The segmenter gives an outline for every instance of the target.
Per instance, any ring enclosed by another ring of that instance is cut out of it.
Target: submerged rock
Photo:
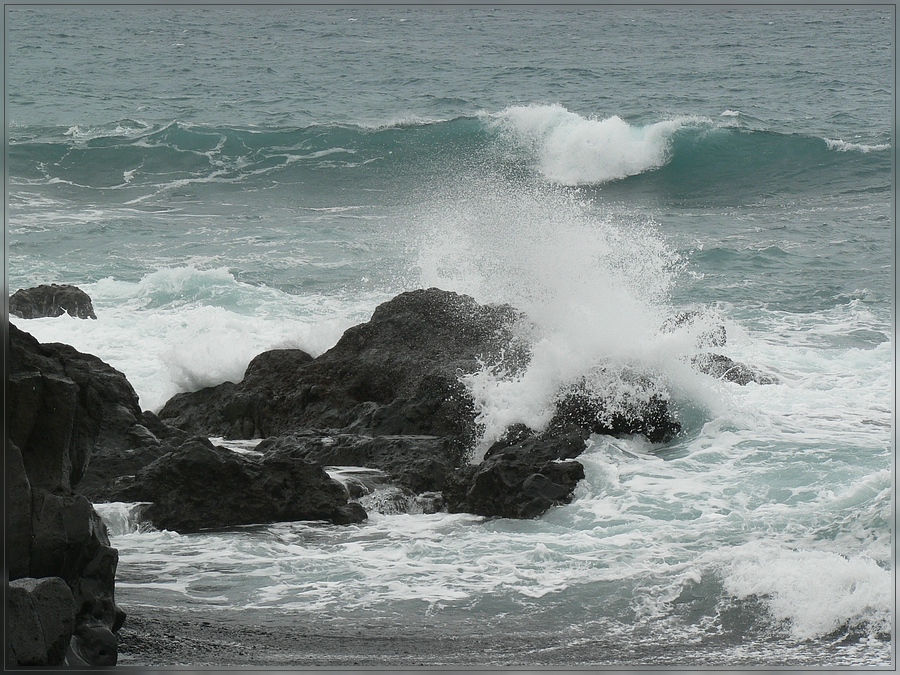
[[[21,289],[9,297],[9,310],[10,314],[26,319],[31,319],[47,317],[56,317],[66,313],[73,317],[84,319],[97,319],[91,300],[87,293],[75,286],[67,285],[48,284],[26,289]]]
[[[443,494],[450,512],[467,512],[479,515],[515,518],[531,518],[541,515],[551,507],[571,501],[575,486],[584,476],[583,465],[572,459],[582,453],[585,447],[585,437],[578,433],[569,433],[563,436],[524,439],[511,444],[503,440],[489,449],[481,465],[461,467],[449,479]]]
[[[360,522],[367,518],[364,509],[357,504],[348,503],[348,492],[318,465],[284,453],[272,453],[262,457],[248,457],[214,445],[207,438],[192,438],[176,450],[164,455],[140,471],[132,481],[122,485],[113,496],[118,500],[151,502],[141,515],[157,528],[185,532],[242,525],[299,520],[326,520],[339,525]]]
[[[701,372],[716,378],[736,383],[743,386],[752,382],[763,385],[768,384],[779,384],[778,378],[719,354],[705,353],[691,357],[691,365]]]

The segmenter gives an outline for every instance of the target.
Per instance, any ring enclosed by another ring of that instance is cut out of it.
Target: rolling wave
[[[343,171],[388,171],[399,179],[411,172],[445,173],[448,167],[463,166],[473,158],[530,172],[551,183],[573,186],[613,184],[637,180],[639,185],[685,194],[728,185],[757,185],[767,189],[834,185],[850,179],[853,184],[883,189],[890,177],[891,146],[743,128],[729,116],[717,118],[679,117],[639,126],[614,115],[603,119],[580,116],[560,106],[515,106],[499,112],[445,120],[411,119],[377,127],[327,124],[295,128],[275,128],[195,125],[175,121],[162,126],[129,119],[99,127],[12,127],[9,157],[12,184],[65,183],[91,189],[123,189],[171,185],[180,180],[249,183],[296,182]]]

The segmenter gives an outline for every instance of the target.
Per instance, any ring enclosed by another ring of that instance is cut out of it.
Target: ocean
[[[893,464],[894,6],[886,5],[777,7],[127,6],[7,6],[6,11],[7,174],[6,275],[10,292],[43,283],[73,283],[91,295],[98,319],[10,319],[43,342],[60,341],[95,354],[126,374],[147,410],[158,411],[173,394],[240,379],[250,359],[269,348],[295,347],[320,355],[377,306],[402,291],[434,286],[521,308],[541,331],[529,369],[515,378],[489,370],[460,374],[475,400],[487,442],[511,423],[546,424],[548,402],[559,384],[603,362],[642,365],[669,391],[683,431],[665,446],[634,438],[591,437],[581,458],[586,474],[571,503],[528,521],[403,511],[372,498],[365,524],[283,523],[185,535],[136,523],[133,504],[98,504],[119,554],[116,601],[129,613],[170,606],[240,613],[250,623],[300,617],[323,625],[395,628],[432,626],[446,634],[546,635],[548,653],[522,652],[521,663],[577,664],[585,644],[597,646],[595,666],[891,666],[895,612]],[[728,331],[722,353],[777,378],[778,384],[740,386],[698,373],[688,365],[697,337],[660,328],[684,310]],[[459,655],[460,663],[493,664],[488,653]]]

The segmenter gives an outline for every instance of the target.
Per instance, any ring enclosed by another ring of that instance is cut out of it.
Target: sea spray
[[[523,423],[537,430],[544,428],[553,414],[557,398],[564,389],[576,383],[604,397],[614,414],[619,403],[633,410],[638,398],[659,395],[667,399],[668,377],[685,377],[684,361],[697,346],[699,334],[711,327],[701,319],[675,329],[671,325],[672,308],[668,304],[669,290],[683,263],[655,231],[654,223],[610,213],[575,190],[533,181],[503,177],[486,170],[468,172],[448,181],[422,208],[419,265],[423,286],[435,286],[471,295],[482,303],[508,303],[527,314],[520,330],[531,345],[531,360],[524,372],[501,363],[460,375],[472,394],[484,433],[474,454],[474,460],[513,423]],[[644,381],[644,391],[638,392],[637,381]]]

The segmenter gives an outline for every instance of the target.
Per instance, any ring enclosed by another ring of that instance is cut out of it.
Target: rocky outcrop
[[[175,451],[161,457],[138,472],[132,481],[123,482],[114,496],[118,500],[151,502],[142,513],[142,517],[158,528],[186,532],[259,523],[305,520],[325,520],[337,524],[347,524],[366,520],[365,510],[357,503],[348,503],[349,493],[318,465],[284,452],[271,452],[262,457],[247,457],[214,445],[206,438],[198,437],[189,440]]]
[[[6,614],[7,624],[7,666],[59,666],[65,663],[67,653],[75,628],[76,603],[70,588],[63,579],[56,577],[24,578],[12,580],[8,585]]]
[[[533,439],[528,446],[487,458],[481,467],[467,467],[467,454],[479,435],[474,401],[458,376],[496,366],[513,376],[526,368],[531,357],[529,336],[533,328],[521,313],[507,305],[480,305],[470,297],[433,288],[404,293],[377,307],[370,321],[349,329],[332,349],[315,359],[300,350],[274,350],[260,355],[249,364],[241,383],[225,383],[193,393],[175,395],[159,413],[160,420],[192,434],[223,436],[232,439],[271,437],[259,445],[259,452],[279,452],[323,464],[378,467],[394,480],[398,485],[417,493],[448,489],[468,494],[473,482],[517,493],[510,503],[478,498],[480,488],[452,503],[485,515],[515,514],[513,517],[530,517],[570,497],[581,466],[542,459]],[[579,437],[580,450],[587,433],[644,434],[653,442],[665,442],[681,429],[669,410],[667,393],[637,373],[611,375],[627,382],[626,391],[641,391],[644,395],[611,395],[614,388],[583,379],[560,392],[557,410],[541,442]]]
[[[188,435],[184,432],[164,424],[151,412],[143,411],[134,423],[121,424],[116,433],[112,434],[102,443],[96,445],[89,464],[78,490],[94,502],[112,501],[120,482],[134,476],[143,468],[164,455],[173,451],[188,439]]]
[[[780,382],[777,377],[765,373],[756,368],[733,360],[726,356],[711,352],[704,352],[690,357],[690,363],[696,370],[715,378],[735,383],[743,386],[752,382],[759,384],[776,384]],[[727,340],[726,328],[720,324],[709,325],[708,317],[697,311],[692,310],[677,313],[663,324],[661,331],[669,333],[685,329],[697,331],[696,346],[701,349],[726,346]]]
[[[10,580],[59,578],[68,586],[74,602],[73,631],[70,651],[84,653],[93,659],[87,665],[110,665],[115,663],[114,635],[126,617],[115,601],[115,574],[118,552],[110,546],[106,528],[88,500],[74,491],[90,462],[92,448],[103,430],[121,374],[96,359],[64,345],[42,345],[10,323],[10,333],[6,409],[7,432],[6,447],[8,520],[7,565]],[[106,635],[106,646],[99,651],[89,646],[99,631]],[[114,404],[126,408],[133,402],[126,397]],[[58,618],[68,626],[68,616]]]
[[[370,436],[351,434],[329,434],[311,431],[286,436],[269,438],[261,442],[255,449],[267,455],[285,454],[328,466],[354,466],[376,468],[384,472],[390,480],[416,493],[422,493],[443,490],[446,476],[453,470],[466,462],[465,454],[448,439],[435,436],[390,435],[382,436]]]
[[[674,418],[669,409],[667,392],[648,378],[629,371],[618,373],[607,379],[607,387],[599,387],[583,379],[562,392],[557,401],[555,412],[544,435],[551,436],[575,430],[595,434],[619,436],[642,435],[654,443],[665,443],[672,439],[681,429],[680,423]]]
[[[41,343],[10,323],[10,372],[8,379],[7,423],[9,437],[22,449],[32,480],[49,489],[71,490],[77,484],[79,492],[95,502],[107,499],[114,481],[122,476],[131,475],[186,440],[188,434],[163,422],[154,414],[140,409],[138,396],[124,374],[95,356],[79,352],[69,345],[57,343]],[[65,455],[55,452],[60,447],[67,447]]]
[[[449,477],[443,495],[450,512],[466,512],[487,516],[499,516],[511,518],[531,518],[546,512],[550,507],[571,501],[575,486],[584,476],[583,466],[574,459],[585,449],[585,434],[570,432],[561,436],[527,437],[529,432],[520,427],[508,434],[507,438],[495,444],[486,452],[484,461],[477,466],[464,466]]]
[[[26,319],[31,319],[47,317],[56,317],[66,313],[73,317],[84,319],[97,319],[93,306],[91,298],[83,291],[75,286],[67,285],[49,284],[27,289],[21,289],[9,297],[9,310],[10,314]]]
[[[481,361],[528,362],[527,343],[516,336],[515,328],[522,315],[509,306],[481,306],[468,296],[430,289],[404,293],[377,308],[369,322],[348,329],[334,347],[314,360],[295,350],[270,351],[253,360],[239,384],[226,383],[200,392],[177,395],[159,413],[161,420],[195,434],[242,438],[279,436],[306,429],[327,429],[374,436],[393,435],[427,435],[451,439],[460,447],[468,447],[476,436],[474,406],[457,374],[476,371]]]

